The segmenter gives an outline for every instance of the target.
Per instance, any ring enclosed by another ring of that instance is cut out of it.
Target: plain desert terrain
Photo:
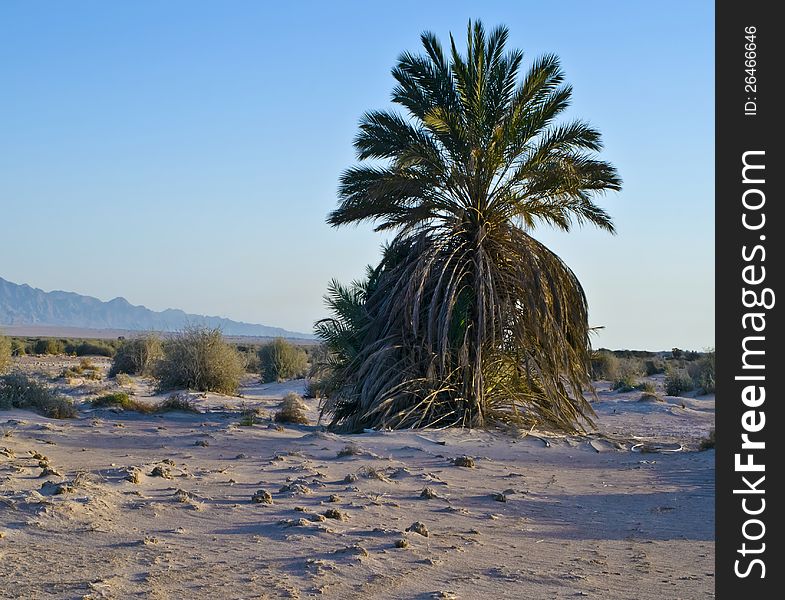
[[[271,418],[287,390],[303,391],[304,381],[263,385],[249,378],[238,397],[205,394],[191,396],[200,413],[143,414],[117,409],[93,409],[87,400],[118,386],[113,380],[56,382],[56,374],[79,359],[21,357],[16,368],[45,377],[80,405],[78,419],[53,420],[26,411],[0,411],[0,598],[164,599],[341,598],[519,598],[686,599],[714,597],[714,450],[699,451],[699,443],[714,425],[714,397],[664,397],[664,402],[639,401],[641,392],[617,393],[601,382],[594,407],[599,417],[599,432],[586,436],[551,435],[536,431],[428,430],[335,435],[318,424],[317,400],[308,400],[310,425],[277,424]],[[150,383],[136,377],[124,387],[140,401],[157,402]],[[109,359],[94,359],[106,370]],[[651,377],[662,395],[662,380]]]

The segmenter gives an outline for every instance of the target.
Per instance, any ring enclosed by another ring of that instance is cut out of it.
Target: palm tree
[[[601,148],[600,133],[582,121],[556,122],[572,96],[556,56],[550,54],[534,60],[525,75],[519,76],[524,55],[518,50],[504,52],[509,30],[500,26],[488,35],[480,22],[469,23],[466,56],[460,55],[452,35],[447,53],[432,33],[421,34],[425,55],[402,54],[392,73],[397,82],[391,98],[409,114],[376,110],[363,115],[355,144],[360,161],[367,161],[344,172],[340,182],[338,207],[327,218],[333,227],[371,221],[377,230],[395,234],[374,274],[374,285],[367,291],[364,308],[367,318],[359,334],[361,341],[351,361],[342,369],[343,387],[327,408],[334,425],[347,428],[461,425],[482,426],[496,420],[545,425],[571,430],[591,425],[592,410],[582,393],[587,388],[590,347],[586,297],[578,279],[559,257],[530,235],[537,225],[548,225],[567,231],[575,224],[589,223],[613,233],[611,217],[593,201],[597,194],[621,188],[615,167],[595,157]]]

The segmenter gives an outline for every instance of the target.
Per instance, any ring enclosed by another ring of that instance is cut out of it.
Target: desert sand
[[[117,409],[92,409],[86,401],[102,390],[118,387],[111,378],[102,382],[54,381],[81,407],[78,419],[56,421],[26,411],[0,411],[0,598],[173,598],[518,598],[689,599],[714,597],[714,450],[698,451],[700,441],[714,425],[714,397],[664,397],[664,402],[639,402],[640,392],[616,393],[600,382],[594,407],[599,417],[599,431],[589,436],[554,435],[536,431],[425,430],[336,435],[317,424],[317,400],[307,400],[311,425],[278,425],[271,418],[286,390],[303,391],[304,381],[263,385],[249,377],[239,398],[210,394],[193,395],[201,414],[177,412],[149,416]],[[17,368],[52,376],[78,359],[23,357]],[[136,377],[127,389],[142,401],[157,401],[149,382]],[[250,411],[258,415],[253,425],[240,424]]]

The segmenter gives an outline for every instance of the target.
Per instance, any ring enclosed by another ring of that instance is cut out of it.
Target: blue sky
[[[549,51],[559,55],[575,94],[568,116],[583,118],[604,132],[604,158],[616,164],[625,183],[623,191],[600,201],[616,220],[618,236],[587,229],[565,234],[542,228],[534,234],[561,255],[582,280],[589,299],[591,324],[606,326],[593,345],[617,348],[702,348],[714,345],[714,15],[712,2],[565,1],[557,6],[543,2],[295,2],[290,4],[254,2],[35,2],[4,0],[0,12],[0,277],[48,290],[66,289],[108,300],[118,295],[157,310],[169,307],[306,331],[324,314],[321,297],[330,278],[350,281],[378,259],[381,238],[367,227],[333,230],[323,220],[335,202],[340,172],[355,162],[351,142],[363,111],[388,107],[393,81],[389,71],[401,50],[419,51],[419,33],[427,28],[445,40],[451,30],[462,42],[468,19],[481,18],[489,28],[502,22],[511,29],[510,46],[523,49],[529,59]]]

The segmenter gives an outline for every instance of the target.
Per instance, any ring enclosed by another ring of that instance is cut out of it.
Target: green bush
[[[715,353],[713,350],[704,354],[698,359],[688,365],[687,370],[695,386],[704,394],[715,393],[716,374],[715,359]]]
[[[11,342],[8,338],[4,336],[0,336],[0,373],[7,371],[11,364],[12,348]]]
[[[0,377],[0,409],[7,410],[13,408],[32,410],[48,417],[60,419],[77,417],[77,411],[72,402],[67,398],[56,393],[46,386],[34,380],[23,374],[15,373]]]
[[[91,342],[87,341],[78,344],[74,349],[74,353],[78,356],[99,356],[112,357],[115,353],[115,348],[105,343],[99,342]]]
[[[645,360],[643,364],[646,375],[649,376],[664,373],[666,369],[665,364],[662,360],[658,358],[653,359]]]
[[[197,326],[190,326],[180,333],[166,340],[162,345],[163,355],[154,368],[154,374],[158,381],[159,391],[186,388],[201,391],[212,391],[228,394],[235,394],[244,373],[244,361],[238,351],[224,341],[220,329]]]
[[[118,407],[127,410],[136,410],[140,412],[150,412],[147,408],[153,409],[148,405],[142,405],[137,401],[133,400],[126,392],[114,392],[96,398],[91,401],[91,405],[95,408]],[[141,405],[142,410],[139,409]]]
[[[622,392],[628,392],[639,388],[640,384],[639,379],[642,373],[641,365],[639,360],[634,358],[627,358],[618,361],[617,375],[613,380],[612,389]]]
[[[593,353],[591,360],[591,375],[593,380],[603,380],[612,381],[616,379],[618,375],[619,365],[619,359],[609,350],[602,349]]]
[[[12,356],[23,356],[27,354],[26,348],[26,344],[21,340],[14,338],[11,341],[11,352]]]
[[[656,387],[654,383],[650,381],[645,381],[638,384],[635,389],[651,394],[656,394]]]
[[[258,352],[261,378],[265,382],[282,381],[304,377],[308,370],[308,358],[306,352],[301,348],[281,338],[276,339],[262,346]]]
[[[115,353],[109,376],[115,376],[122,373],[133,375],[149,375],[153,373],[156,362],[163,356],[162,342],[156,334],[148,334],[127,340],[124,340]]]
[[[668,396],[678,396],[687,391],[691,391],[694,387],[693,380],[685,370],[681,369],[672,370],[666,377],[665,382],[665,391]]]
[[[64,351],[64,344],[59,340],[51,338],[44,338],[36,341],[34,348],[35,354],[62,354]]]

